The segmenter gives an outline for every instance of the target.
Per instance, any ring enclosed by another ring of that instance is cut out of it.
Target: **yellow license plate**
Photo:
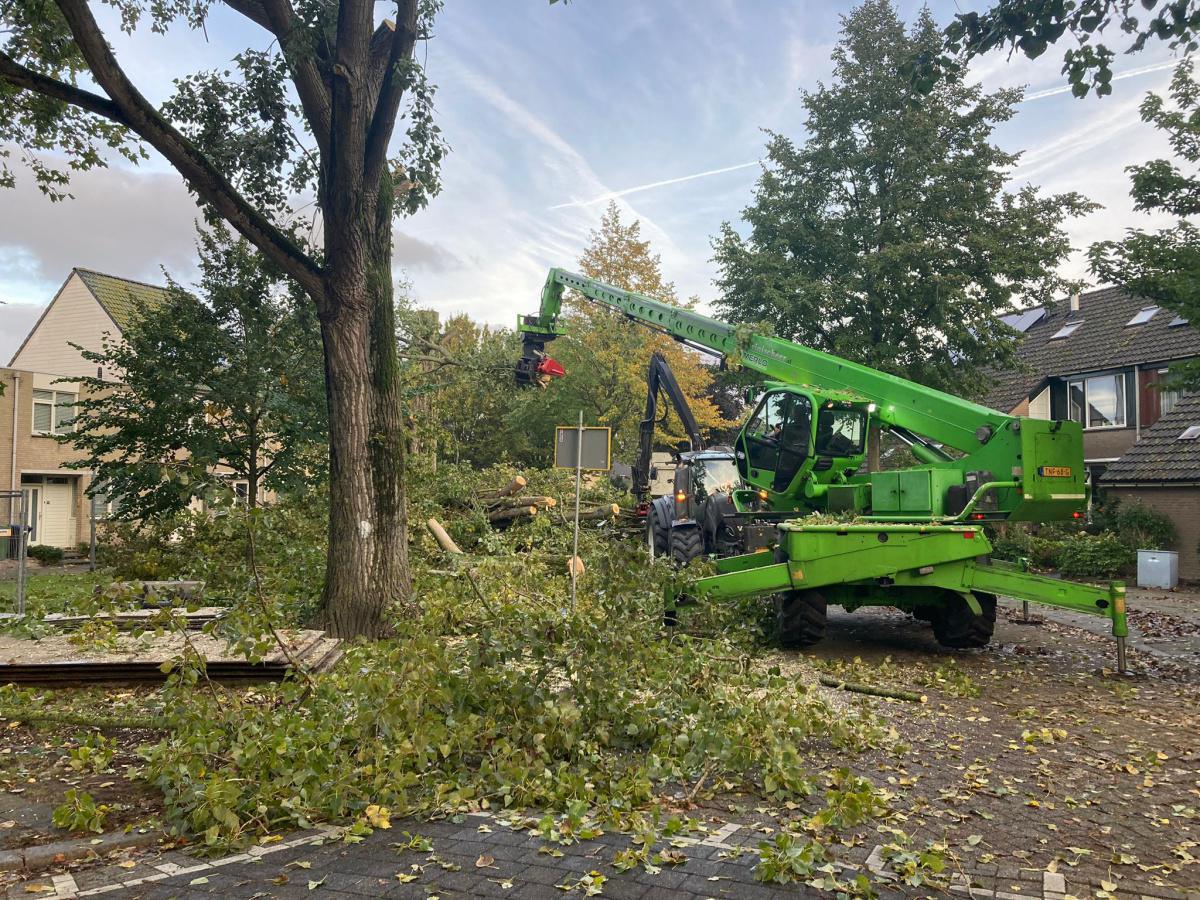
[[[1061,466],[1045,466],[1039,468],[1038,473],[1041,477],[1050,478],[1072,478],[1072,468]]]

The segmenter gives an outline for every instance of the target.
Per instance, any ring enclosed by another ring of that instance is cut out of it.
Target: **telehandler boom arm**
[[[666,333],[679,340],[714,354],[735,359],[739,364],[777,382],[806,385],[853,394],[876,403],[878,420],[967,454],[979,449],[989,436],[1011,425],[1015,418],[954,396],[817,350],[716,320],[689,310],[616,288],[556,267],[550,271],[542,291],[539,315],[523,319],[520,329],[528,335],[556,335],[564,288],[571,288],[594,302],[619,310],[633,320]]]
[[[967,514],[980,518],[1032,521],[1082,517],[1087,498],[1086,473],[1083,466],[1082,431],[1078,423],[1040,420],[1007,415],[961,398],[802,345],[709,318],[698,313],[556,268],[547,274],[538,315],[523,317],[519,324],[525,343],[525,357],[518,365],[518,381],[536,380],[539,366],[558,366],[545,355],[545,344],[559,334],[563,291],[570,288],[589,300],[624,313],[631,320],[663,332],[688,345],[723,357],[764,375],[768,382],[810,392],[817,404],[858,409],[903,440],[922,464],[901,484],[885,474],[854,478],[846,475],[846,464],[858,464],[848,455],[823,469],[798,469],[799,480],[785,484],[783,477],[761,485],[778,494],[802,492],[809,499],[823,498],[830,487],[847,488],[872,483],[874,517],[895,521],[961,520]],[[821,449],[812,446],[797,449],[812,459]],[[927,496],[924,506],[913,498]],[[851,502],[861,508],[860,496]]]

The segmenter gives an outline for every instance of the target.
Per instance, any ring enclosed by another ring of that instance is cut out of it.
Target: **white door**
[[[30,543],[43,544],[65,548],[74,546],[71,530],[72,510],[72,487],[68,478],[48,477],[41,488],[40,509],[38,513],[38,527]]]

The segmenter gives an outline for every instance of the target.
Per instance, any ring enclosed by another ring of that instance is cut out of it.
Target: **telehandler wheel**
[[[785,648],[792,649],[809,646],[818,642],[825,636],[827,616],[827,600],[822,594],[814,590],[791,590],[775,595],[776,609],[780,644]]]
[[[698,527],[677,527],[670,531],[670,551],[673,562],[680,567],[686,566],[689,562],[703,554],[703,538]]]
[[[996,619],[996,595],[976,592],[975,595],[984,614],[977,616],[960,596],[950,594],[931,620],[936,639],[942,646],[959,649],[984,647],[991,641]]]
[[[648,542],[652,544],[654,557],[665,556],[669,550],[670,528],[669,520],[664,518],[664,513],[659,503],[656,501],[651,504],[647,518]]]

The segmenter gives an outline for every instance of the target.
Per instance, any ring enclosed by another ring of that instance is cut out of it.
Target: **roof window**
[[[1141,325],[1149,322],[1160,309],[1158,306],[1150,306],[1142,308],[1128,323],[1126,327],[1131,326]]]
[[[1200,440],[1200,425],[1192,425],[1185,429],[1176,440],[1185,441],[1191,441]]]
[[[1176,315],[1168,324],[1168,327],[1173,327],[1184,326],[1188,324],[1188,320],[1184,317],[1180,315]]]
[[[1079,326],[1084,323],[1080,320],[1075,321],[1067,321],[1049,340],[1055,340],[1067,338],[1077,330]]]

